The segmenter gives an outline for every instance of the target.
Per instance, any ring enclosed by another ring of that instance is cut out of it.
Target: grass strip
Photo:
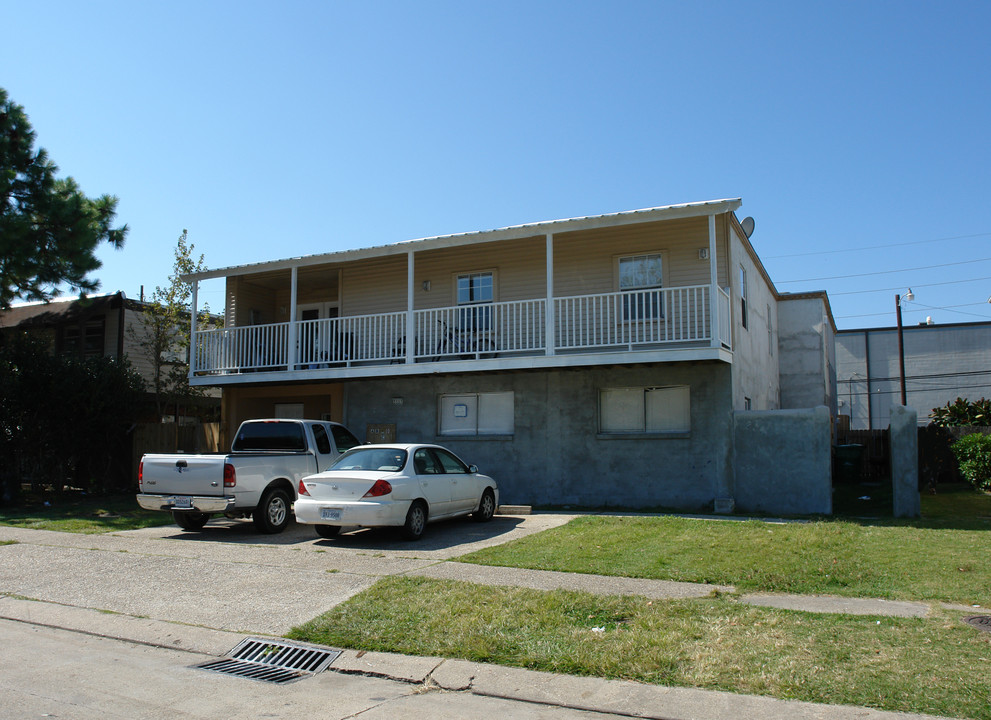
[[[0,508],[0,525],[34,529],[87,534],[94,534],[166,525],[172,522],[171,514],[143,510],[137,504],[133,493],[124,496],[80,497],[54,497],[46,503],[40,501],[13,508]]]
[[[733,585],[739,590],[950,602],[990,606],[991,600],[991,531],[917,527],[909,525],[873,525],[844,521],[774,524],[757,521],[736,522],[669,517],[613,517],[589,516],[575,519],[562,527],[458,557],[459,562],[628,577]]]
[[[332,646],[426,656],[441,656],[547,671],[768,696],[834,704],[849,704],[893,711],[928,713],[991,720],[991,678],[986,671],[991,654],[989,636],[963,624],[950,612],[923,619],[904,619],[812,614],[751,607],[725,597],[688,600],[652,601],[642,597],[606,597],[571,591],[546,592],[404,576],[387,578],[323,615],[291,631],[290,638]]]

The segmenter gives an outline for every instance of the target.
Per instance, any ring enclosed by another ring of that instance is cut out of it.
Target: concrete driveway
[[[332,540],[318,538],[312,527],[293,523],[281,535],[259,535],[249,521],[213,520],[200,532],[184,532],[174,525],[102,535],[78,535],[0,527],[0,540],[18,541],[1,549],[0,588],[5,593],[49,602],[237,632],[281,635],[361,591],[383,576],[415,572],[473,550],[510,541],[569,521],[569,515],[533,515],[529,516],[498,516],[484,525],[460,519],[430,525],[423,539],[413,542],[401,540],[395,531],[383,529],[349,531]]]
[[[218,678],[189,666],[225,654],[246,635],[281,635],[366,588],[385,575],[465,573],[466,566],[446,561],[475,549],[503,543],[565,523],[572,515],[498,516],[485,525],[461,519],[432,525],[420,542],[401,541],[394,532],[368,530],[346,533],[332,540],[319,539],[311,527],[293,524],[281,536],[258,535],[249,521],[212,521],[202,532],[188,533],[171,526],[101,535],[81,535],[0,527],[0,562],[0,643],[10,652],[0,653],[0,718],[53,716],[104,720],[127,717],[170,718],[265,717],[388,718],[411,714],[427,717],[473,718],[494,716],[547,719],[642,717],[670,720],[905,720],[913,715],[594,678],[576,677],[448,659],[345,651],[329,672],[289,686],[276,687],[227,676]],[[560,573],[514,571],[513,581],[539,588],[560,586]],[[712,586],[672,587],[653,581],[660,597],[710,591]],[[628,586],[617,578],[606,578],[605,592],[651,593],[653,587]]]

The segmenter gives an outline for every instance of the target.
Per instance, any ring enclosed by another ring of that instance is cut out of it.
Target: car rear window
[[[241,425],[232,447],[233,451],[257,451],[266,450],[289,451],[306,451],[306,445],[302,425],[298,423],[280,422],[260,422]]]
[[[358,447],[347,452],[335,461],[329,470],[369,470],[398,472],[405,466],[407,458],[406,450],[399,448],[372,448]]]

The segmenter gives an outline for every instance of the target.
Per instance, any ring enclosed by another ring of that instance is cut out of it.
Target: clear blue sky
[[[757,220],[752,242],[779,291],[828,290],[839,328],[893,326],[895,294],[911,285],[916,301],[905,304],[905,323],[991,321],[991,220],[988,201],[991,169],[991,2],[604,2],[556,1],[442,2],[63,2],[2,0],[0,84],[28,113],[42,147],[88,193],[119,196],[118,219],[132,228],[124,251],[100,250],[102,291],[124,290],[131,298],[165,283],[182,229],[212,268],[531,222],[741,196],[739,215]],[[202,293],[216,311],[224,301],[218,287]]]

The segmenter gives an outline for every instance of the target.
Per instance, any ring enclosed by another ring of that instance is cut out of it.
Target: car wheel
[[[274,534],[282,532],[288,524],[290,517],[290,501],[288,495],[284,489],[274,488],[264,494],[261,502],[253,513],[253,520],[258,531],[267,534]]]
[[[177,525],[182,529],[188,531],[199,531],[204,527],[209,518],[209,514],[196,512],[187,512],[173,511],[172,516]]]
[[[427,520],[427,505],[421,501],[415,501],[411,506],[407,514],[406,519],[401,531],[404,538],[411,540],[417,540],[422,536],[426,526]]]
[[[339,535],[341,528],[340,526],[322,525],[314,525],[317,535],[323,538],[330,539]]]
[[[495,512],[495,500],[494,495],[491,489],[486,488],[481,497],[479,504],[478,509],[472,513],[472,518],[478,522],[486,522],[492,519]]]

